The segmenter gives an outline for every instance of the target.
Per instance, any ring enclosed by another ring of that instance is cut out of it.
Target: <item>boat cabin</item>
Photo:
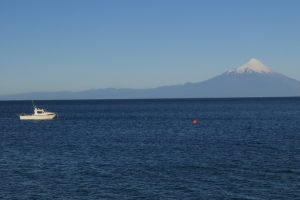
[[[45,113],[44,109],[42,109],[35,107],[34,110],[34,114],[36,115],[40,114],[44,114]]]

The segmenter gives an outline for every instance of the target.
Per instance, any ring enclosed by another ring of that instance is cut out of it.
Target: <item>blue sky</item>
[[[196,0],[109,0],[105,1],[97,0],[53,0],[49,1],[15,0],[0,0],[0,94],[8,94],[24,92],[43,91],[80,90],[111,87],[118,88],[146,88],[206,80],[227,70],[243,64],[251,58],[257,58],[274,70],[300,80],[300,1],[296,0]]]

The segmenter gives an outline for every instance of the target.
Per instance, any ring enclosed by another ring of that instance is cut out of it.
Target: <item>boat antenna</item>
[[[34,101],[32,99],[32,104],[33,108],[35,108]]]

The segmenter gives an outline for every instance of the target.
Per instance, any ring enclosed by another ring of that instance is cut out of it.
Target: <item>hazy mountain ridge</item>
[[[296,96],[300,96],[300,81],[288,77],[279,73],[274,72],[269,68],[256,59],[251,59],[248,63],[233,70],[230,70],[218,76],[212,78],[208,80],[196,83],[188,83],[181,85],[166,86],[150,89],[117,89],[111,88],[103,89],[89,90],[78,92],[62,91],[64,92],[40,92],[11,95],[0,95],[0,100],[29,100],[33,99],[37,100],[46,99],[50,100],[53,99],[129,99],[152,98],[188,98],[233,97],[275,97]]]

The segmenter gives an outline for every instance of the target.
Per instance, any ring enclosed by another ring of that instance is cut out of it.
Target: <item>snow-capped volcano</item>
[[[228,73],[233,73],[231,72],[238,73],[272,73],[272,70],[268,67],[258,60],[254,58],[253,58],[245,64],[239,67],[234,70],[229,70]]]
[[[151,89],[106,89],[90,90],[79,92],[67,92],[45,93],[33,93],[13,95],[0,95],[0,99],[11,99],[9,100],[22,99],[121,99],[158,98],[185,98],[230,97],[277,97],[300,96],[300,81],[288,77],[282,74],[273,71],[256,59],[251,59],[250,61],[234,70],[228,71],[205,81],[194,83],[189,83],[182,85],[165,86]]]

